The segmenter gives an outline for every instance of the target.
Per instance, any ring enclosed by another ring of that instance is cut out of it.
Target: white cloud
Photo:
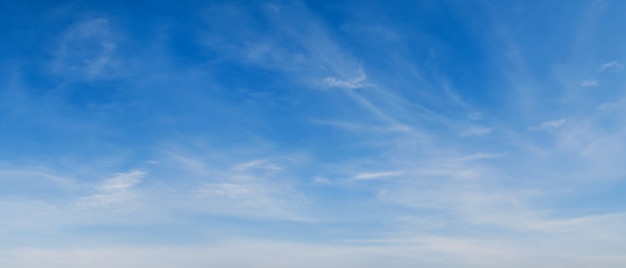
[[[324,177],[315,177],[314,176],[313,181],[320,184],[331,184],[331,182],[328,178]]]
[[[293,221],[305,221],[309,220],[303,212],[304,206],[308,200],[298,191],[286,185],[271,185],[261,181],[249,181],[247,182],[230,182],[206,183],[197,187],[195,191],[190,197],[185,199],[188,204],[176,209],[185,209],[212,214],[234,216],[248,218],[265,218],[286,220]]]
[[[469,119],[472,120],[479,120],[483,118],[483,114],[481,112],[473,111],[475,112],[471,112],[468,116]]]
[[[274,164],[267,160],[263,159],[258,159],[260,160],[255,160],[235,165],[233,168],[234,171],[245,171],[251,169],[256,169],[254,168],[260,169],[278,171],[282,169],[281,167]]]
[[[115,177],[105,180],[99,188],[97,189],[101,192],[108,192],[125,191],[131,188],[137,184],[141,182],[141,178],[145,175],[145,172],[136,170],[130,172],[117,174]]]
[[[169,157],[173,158],[178,166],[187,172],[198,175],[206,175],[210,173],[209,168],[204,161],[202,161],[193,157],[189,157],[179,153],[168,152]],[[167,161],[168,163],[172,161]]]
[[[45,170],[34,169],[32,168],[30,169],[8,169],[0,170],[0,180],[5,182],[9,180],[22,183],[30,181],[33,182],[37,182],[37,185],[47,185],[47,182],[51,182],[58,186],[65,188],[71,188],[76,186],[76,182],[70,178],[53,174]]]
[[[580,82],[580,86],[585,87],[596,87],[600,84],[595,80],[584,80]]]
[[[605,63],[601,65],[601,66],[598,70],[598,72],[606,71],[619,72],[623,70],[625,66],[617,61],[613,61],[611,62]]]
[[[451,160],[454,161],[469,161],[480,160],[489,159],[500,158],[504,156],[504,154],[494,153],[478,153],[474,154],[458,158]]]
[[[553,120],[544,122],[540,125],[535,127],[531,127],[530,129],[544,129],[555,128],[563,126],[564,124],[568,122],[568,120],[566,119],[560,119],[556,120]]]
[[[288,73],[290,77],[302,83],[316,87],[334,87],[352,89],[367,86],[365,82],[367,76],[362,70],[358,61],[342,49],[329,35],[324,23],[318,20],[303,4],[296,4],[268,7],[264,15],[264,22],[276,27],[260,32],[255,24],[259,21],[252,20],[235,6],[222,5],[209,8],[210,19],[212,23],[207,27],[216,27],[205,32],[206,43],[210,48],[220,52],[220,55],[226,58]],[[234,21],[240,25],[237,32],[225,32]]]
[[[601,111],[613,108],[614,107],[618,105],[615,103],[604,103],[600,105],[596,107],[596,109]]]
[[[132,190],[135,185],[139,184],[146,173],[138,170],[135,170],[127,173],[120,173],[113,177],[105,180],[95,188],[95,193],[91,195],[80,198],[76,206],[81,209],[95,207],[128,206],[135,196]]]
[[[470,126],[470,127],[466,129],[458,135],[463,136],[483,136],[488,134],[492,132],[493,128],[484,127],[480,126]]]
[[[403,173],[399,171],[388,171],[386,172],[382,172],[364,173],[360,173],[355,176],[354,177],[355,180],[373,180],[385,178],[395,176],[401,175]]]
[[[358,77],[347,79],[340,79],[333,77],[328,77],[323,80],[324,84],[328,87],[336,87],[350,89],[362,88],[363,87],[367,85],[363,83],[366,79],[366,75],[364,72],[360,71],[360,73]]]
[[[451,87],[448,82],[445,82],[442,86],[447,97],[456,105],[464,109],[469,114],[468,117],[472,120],[477,120],[482,118],[482,113],[476,110],[473,106],[468,103],[454,90]]]
[[[186,185],[171,185],[173,191],[171,196],[167,196],[175,205],[167,204],[169,210],[185,210],[203,214],[226,215],[244,218],[269,218],[273,219],[301,221],[306,219],[304,208],[308,202],[306,196],[296,189],[292,184],[291,179],[284,167],[286,163],[292,163],[299,160],[297,156],[285,155],[278,157],[260,157],[244,161],[230,153],[222,151],[219,155],[206,155],[205,151],[193,153],[189,149],[185,152],[181,149],[176,155],[166,151],[165,160],[160,160],[168,169],[161,171],[177,175]]]
[[[86,20],[70,26],[66,32],[61,37],[60,43],[54,54],[54,59],[51,65],[53,73],[65,76],[73,80],[108,79],[120,75],[118,68],[122,65],[118,56],[117,57],[118,42],[111,29],[109,21],[103,18],[95,18],[97,19]]]

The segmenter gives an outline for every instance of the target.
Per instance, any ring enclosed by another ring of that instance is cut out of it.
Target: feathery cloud
[[[459,134],[461,136],[483,136],[488,134],[492,132],[493,130],[493,128],[484,127],[480,126],[470,126],[470,127],[466,129]]]
[[[566,119],[557,119],[559,120],[554,120],[543,122],[542,124],[538,126],[532,127],[529,129],[544,129],[557,128],[562,126],[568,122],[568,120]]]
[[[600,84],[595,80],[583,80],[580,82],[580,86],[583,87],[596,87]]]
[[[389,177],[397,176],[402,174],[402,172],[398,171],[388,171],[384,172],[376,172],[364,173],[360,173],[355,176],[354,177],[355,180],[374,180],[381,179]]]
[[[598,70],[598,72],[608,71],[615,72],[619,72],[623,70],[624,69],[624,65],[623,64],[618,62],[619,61],[612,61],[602,64],[601,66]]]

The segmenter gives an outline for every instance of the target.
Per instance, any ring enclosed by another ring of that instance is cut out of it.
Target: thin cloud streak
[[[372,180],[383,179],[389,177],[400,175],[403,173],[399,171],[389,171],[387,172],[380,172],[364,173],[360,173],[355,176],[354,177],[355,180]]]
[[[616,61],[612,61],[602,64],[601,66],[598,70],[598,72],[608,71],[615,72],[619,72],[623,70],[624,69],[624,65]]]

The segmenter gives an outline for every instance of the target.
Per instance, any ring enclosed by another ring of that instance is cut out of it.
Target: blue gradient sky
[[[0,1],[0,267],[60,267],[182,267],[362,267],[623,267],[626,262],[626,102],[625,1],[178,1]]]

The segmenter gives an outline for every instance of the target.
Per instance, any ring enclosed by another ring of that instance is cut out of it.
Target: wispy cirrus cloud
[[[600,110],[604,110],[612,108],[616,106],[618,104],[612,103],[605,103],[600,105],[595,109]]]
[[[560,119],[556,120],[552,120],[541,123],[539,126],[532,127],[529,129],[544,129],[557,128],[562,126],[568,122],[568,120],[566,119]]]
[[[619,72],[623,70],[624,69],[624,65],[621,63],[617,61],[613,61],[602,64],[601,66],[598,70],[598,72],[608,71],[615,72]]]
[[[79,80],[107,79],[121,75],[119,68],[124,64],[117,53],[119,42],[119,38],[112,30],[109,20],[105,18],[95,18],[79,22],[71,26],[60,38],[57,50],[54,53],[54,58],[50,66],[53,73],[67,77],[72,80]]]
[[[496,153],[475,153],[477,154],[473,154],[466,156],[465,156],[458,158],[453,159],[452,161],[469,161],[478,160],[491,159],[500,158],[505,156],[504,154]]]
[[[356,180],[371,180],[384,179],[390,177],[391,177],[403,174],[399,171],[387,171],[385,172],[378,172],[360,173],[354,176],[355,181]]]
[[[174,210],[182,209],[212,215],[224,215],[245,218],[256,218],[303,221],[309,220],[310,216],[301,211],[307,206],[309,201],[305,195],[293,186],[287,178],[281,179],[288,172],[282,164],[292,162],[288,159],[264,158],[241,162],[230,159],[230,155],[224,155],[216,159],[202,157],[189,152],[165,152],[165,158],[159,162],[169,163],[165,173],[178,174],[184,176],[186,181],[193,181],[194,183],[186,186],[178,185],[171,185],[178,191],[169,197],[178,205],[170,207]],[[190,167],[188,163],[195,163]]]
[[[470,126],[459,134],[461,136],[483,136],[488,134],[492,132],[493,130],[493,128],[484,127],[480,126]]]
[[[132,206],[136,192],[132,189],[138,184],[139,184],[146,173],[138,170],[135,170],[127,173],[120,173],[113,177],[105,180],[98,185],[94,190],[95,192],[91,195],[80,197],[76,205],[80,209],[91,207],[109,207],[114,206],[123,208]]]
[[[598,84],[597,80],[584,80],[580,82],[580,86],[585,87],[595,87],[599,86],[599,82]]]
[[[358,77],[351,78],[347,79],[340,79],[333,77],[328,77],[323,80],[324,84],[329,87],[335,87],[349,89],[354,89],[361,88],[367,86],[365,82],[367,77],[366,75],[360,67],[359,69],[359,73]]]

